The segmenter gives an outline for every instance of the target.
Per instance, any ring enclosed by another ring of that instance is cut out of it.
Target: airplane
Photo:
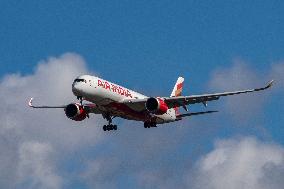
[[[66,116],[71,119],[77,121],[81,121],[89,117],[89,114],[101,114],[108,122],[108,124],[103,126],[103,130],[106,131],[117,130],[117,125],[112,124],[113,119],[117,117],[123,118],[128,120],[143,121],[145,128],[157,127],[157,124],[163,124],[182,120],[185,117],[204,114],[214,113],[218,111],[189,112],[184,114],[179,114],[179,107],[183,107],[184,111],[188,111],[187,106],[192,104],[201,103],[206,107],[208,101],[218,100],[220,97],[260,91],[266,90],[272,86],[273,80],[268,83],[265,87],[259,88],[228,92],[208,94],[184,96],[181,95],[183,87],[184,78],[179,76],[170,96],[171,97],[149,97],[121,86],[95,76],[87,75],[82,75],[75,79],[72,85],[72,92],[80,102],[72,103],[60,106],[37,106],[33,105],[33,98],[30,99],[28,106],[34,108],[55,108],[64,109]],[[83,103],[83,101],[87,101],[89,103]]]

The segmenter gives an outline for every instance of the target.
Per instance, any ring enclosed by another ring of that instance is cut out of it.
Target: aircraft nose
[[[82,96],[80,94],[81,92],[80,87],[78,83],[73,83],[72,86],[72,91],[75,96]]]

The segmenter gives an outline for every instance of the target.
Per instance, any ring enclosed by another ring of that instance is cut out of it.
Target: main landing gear
[[[117,130],[117,125],[113,125],[112,123],[112,119],[115,118],[110,116],[111,115],[104,115],[106,116],[102,116],[106,119],[107,119],[108,123],[109,121],[108,125],[104,125],[103,128],[104,132],[105,131]]]
[[[152,122],[144,122],[144,128],[146,128],[157,127],[156,123]]]
[[[114,125],[110,124],[108,125],[104,125],[103,128],[104,131],[117,130],[117,125]]]

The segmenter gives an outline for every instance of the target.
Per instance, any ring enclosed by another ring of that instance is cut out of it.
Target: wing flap
[[[190,113],[182,114],[175,116],[178,118],[176,119],[181,119],[182,117],[186,117],[191,116],[204,114],[213,113],[219,112],[217,111],[204,111],[202,112],[194,112]]]

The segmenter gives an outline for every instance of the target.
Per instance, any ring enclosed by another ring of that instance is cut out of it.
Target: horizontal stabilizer
[[[190,113],[182,114],[176,116],[178,120],[179,119],[183,117],[191,116],[205,114],[219,112],[217,111],[204,111],[202,112],[194,112]]]

